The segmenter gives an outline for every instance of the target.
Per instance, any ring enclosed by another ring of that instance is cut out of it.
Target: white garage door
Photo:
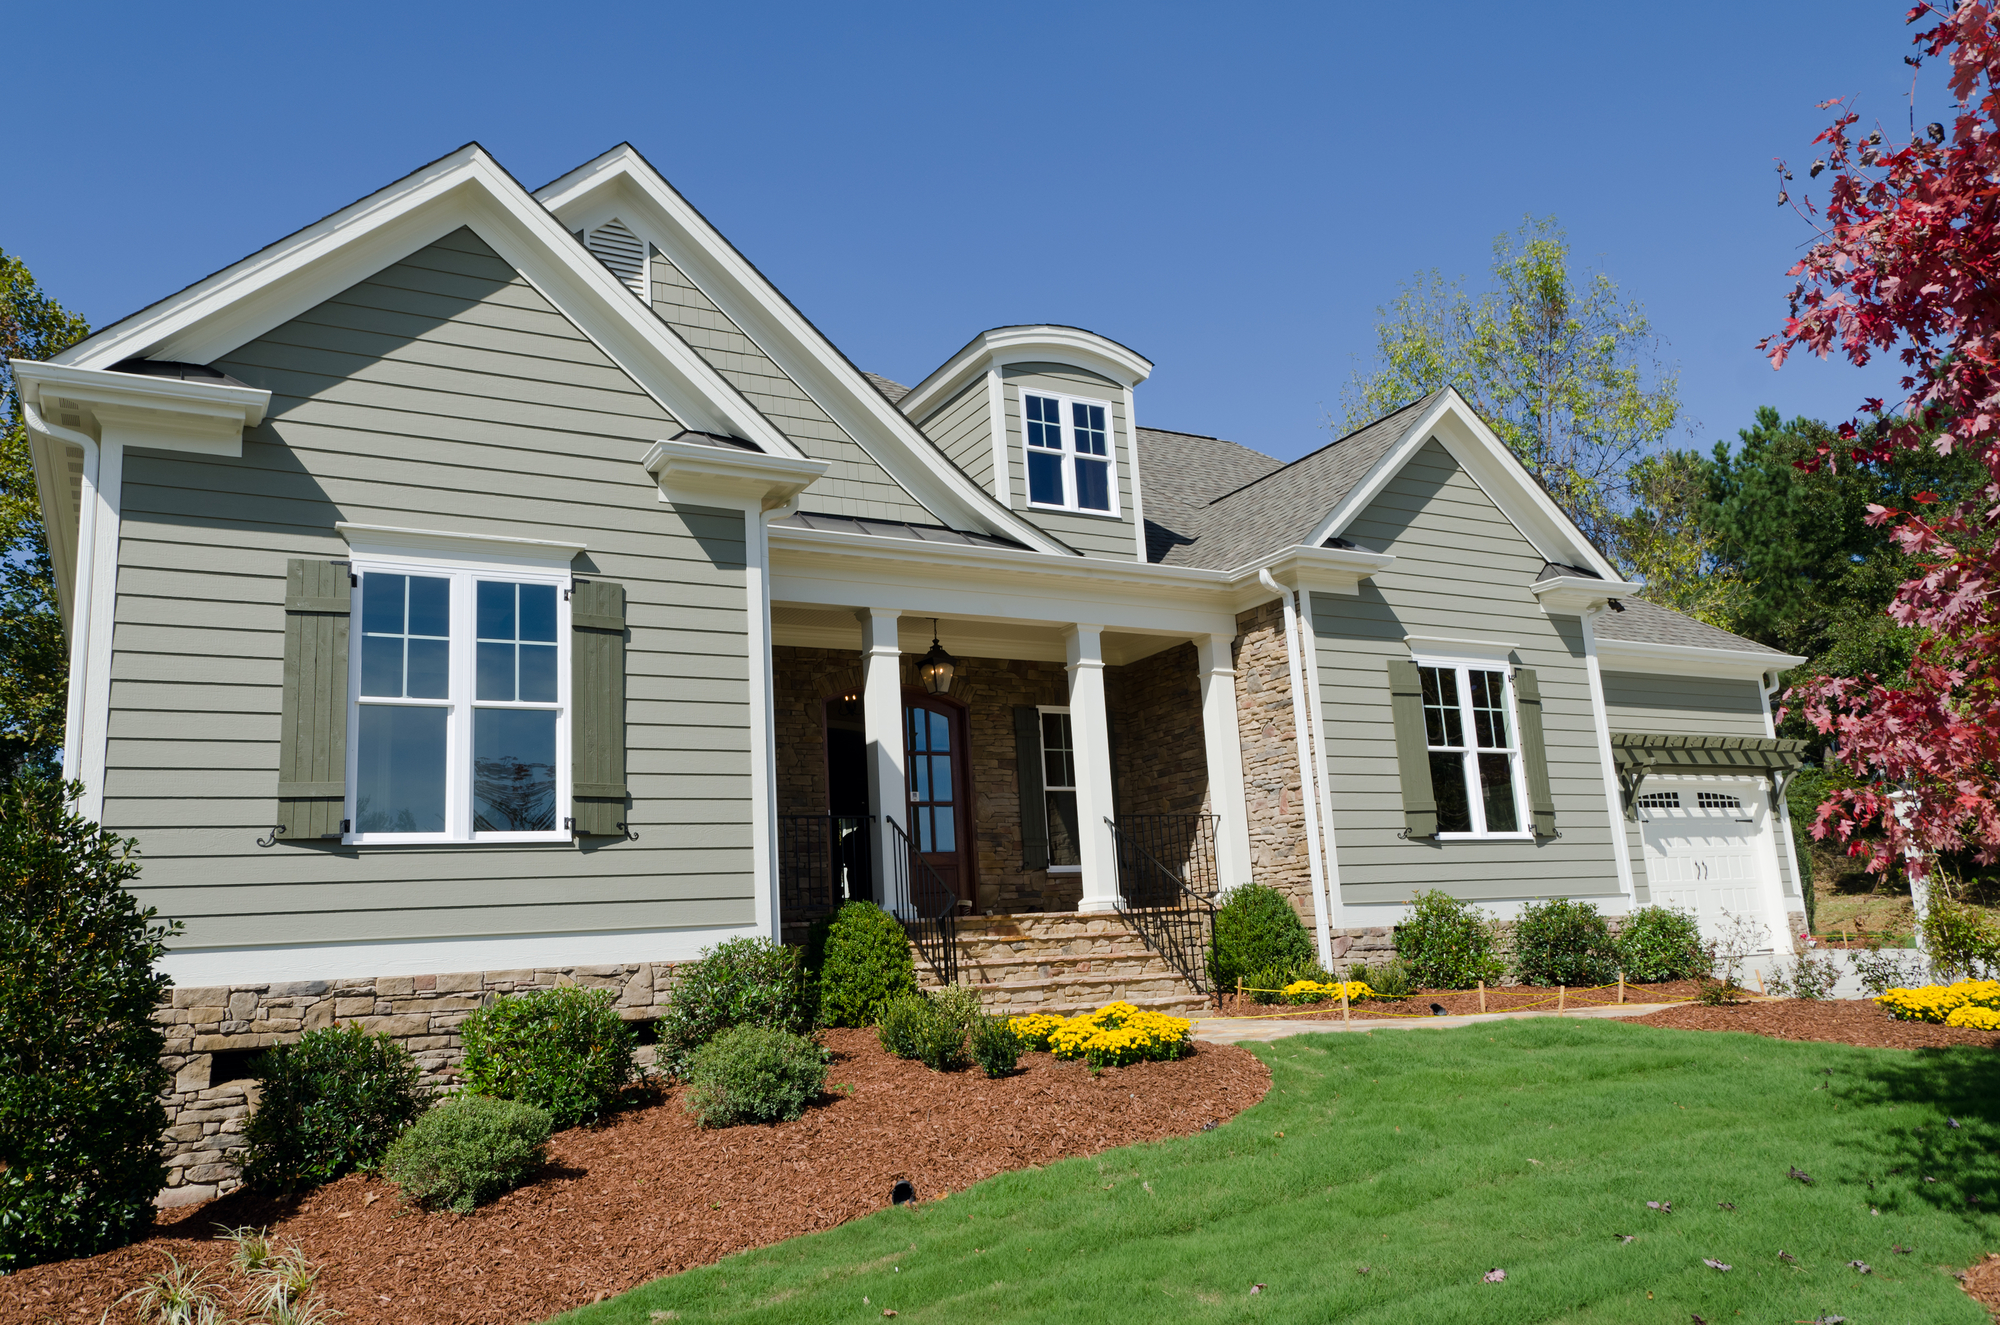
[[[1643,792],[1639,803],[1648,880],[1654,904],[1675,906],[1697,916],[1705,933],[1718,936],[1733,918],[1744,917],[1762,925],[1766,921],[1755,808],[1747,789],[1721,790],[1684,789]]]

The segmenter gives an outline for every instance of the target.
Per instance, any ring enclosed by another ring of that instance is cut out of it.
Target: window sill
[[[565,832],[548,833],[484,834],[472,839],[455,839],[437,835],[370,835],[366,837],[348,836],[342,839],[342,845],[356,847],[408,847],[412,846],[447,847],[512,846],[537,844],[569,845],[575,840],[574,834]]]
[[[1039,503],[1031,501],[1025,503],[1025,508],[1032,511],[1063,514],[1110,522],[1125,523],[1124,517],[1120,512],[1095,510]]]
[[[1082,874],[1082,865],[1053,865],[1046,868],[1045,873],[1052,876],[1077,876]]]
[[[1533,842],[1537,837],[1531,832],[1507,833],[1441,833],[1435,835],[1437,841],[1500,842]]]

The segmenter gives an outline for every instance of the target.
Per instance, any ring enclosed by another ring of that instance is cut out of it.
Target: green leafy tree
[[[125,884],[139,873],[132,843],[82,818],[69,805],[81,787],[22,777],[0,795],[0,1275],[42,1261],[89,1255],[126,1243],[152,1224],[153,1200],[167,1179],[159,1147],[167,1119],[159,1097],[172,1080],[161,1061],[165,1035],[152,1016],[171,984],[155,967],[178,923],[156,923],[156,911],[139,907]]]
[[[4,361],[0,363],[0,535],[0,786],[22,773],[55,776],[66,710],[67,664],[52,568],[16,385]],[[42,361],[82,339],[90,331],[85,321],[42,293],[22,261],[0,250],[0,357]]]
[[[1612,519],[1616,557],[1630,574],[1644,582],[1646,599],[1725,629],[1735,629],[1749,586],[1737,570],[1719,559],[1717,537],[1708,520],[1714,464],[1696,451],[1669,450],[1640,458],[1626,473],[1632,506]]]
[[[1567,236],[1553,218],[1529,219],[1515,235],[1496,237],[1490,289],[1474,293],[1434,272],[1421,274],[1378,314],[1376,363],[1351,381],[1343,397],[1346,428],[1359,426],[1445,385],[1455,386],[1578,525],[1605,547],[1614,543],[1613,517],[1626,506],[1626,473],[1635,458],[1654,449],[1681,419],[1676,376],[1655,358],[1655,338],[1640,307],[1623,299],[1608,274],[1572,272]]]

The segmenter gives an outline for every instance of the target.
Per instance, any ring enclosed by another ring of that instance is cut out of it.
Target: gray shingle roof
[[[1623,611],[1608,610],[1594,618],[1594,634],[1604,641],[1678,645],[1729,650],[1782,657],[1782,652],[1642,599],[1628,597],[1617,600]]]
[[[1021,549],[1025,546],[1011,539],[979,532],[955,530],[945,526],[924,525],[893,521],[866,519],[802,511],[772,522],[774,526],[789,527],[920,541],[998,548]]]
[[[1149,559],[1159,563],[1209,569],[1233,569],[1300,543],[1394,445],[1434,397],[1424,397],[1288,465],[1218,439],[1140,428],[1141,468],[1145,492]],[[1165,475],[1172,495],[1157,506],[1153,495]]]
[[[865,371],[861,374],[892,403],[897,403],[910,392],[910,388],[878,374]]]

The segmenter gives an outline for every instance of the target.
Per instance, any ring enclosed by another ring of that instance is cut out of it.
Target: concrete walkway
[[[1332,1019],[1284,1018],[1195,1018],[1192,1030],[1192,1038],[1214,1043],[1265,1042],[1297,1034],[1312,1033],[1364,1032],[1380,1029],[1447,1029],[1475,1024],[1533,1017],[1608,1018],[1641,1016],[1680,1004],[1668,1003],[1583,1006],[1558,1012],[1553,1009],[1479,1014],[1390,1018],[1357,1016],[1350,1022],[1342,1022],[1337,1015]]]

